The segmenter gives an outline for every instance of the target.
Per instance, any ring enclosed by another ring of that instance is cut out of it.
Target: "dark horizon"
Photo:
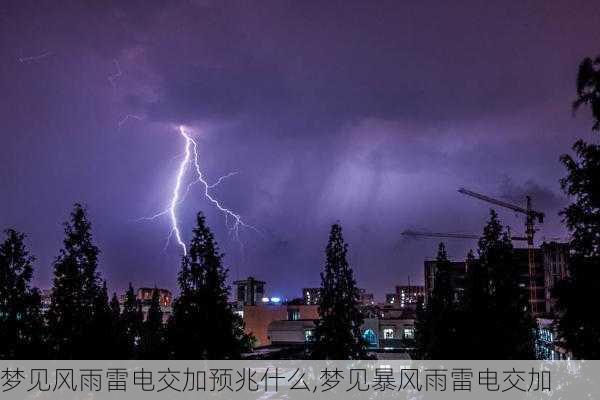
[[[179,208],[182,237],[189,241],[195,212],[203,211],[222,249],[231,281],[251,275],[267,282],[268,294],[291,298],[301,295],[300,288],[318,286],[330,224],[340,220],[349,246],[349,258],[359,285],[380,299],[398,284],[423,282],[423,259],[435,256],[437,239],[404,239],[400,233],[406,229],[480,234],[490,206],[456,193],[459,186],[522,204],[528,193],[547,217],[537,239],[566,236],[559,212],[568,202],[558,182],[567,173],[559,160],[578,136],[592,141],[587,109],[572,116],[576,68],[584,57],[599,53],[600,8],[592,1],[527,1],[516,4],[492,4],[469,1],[459,5],[428,1],[418,4],[343,2],[267,2],[251,5],[203,1],[173,4],[161,2],[112,2],[106,6],[85,4],[59,5],[24,1],[0,4],[0,86],[7,101],[0,103],[2,135],[0,181],[0,229],[12,227],[28,234],[27,244],[36,260],[34,283],[43,288],[51,287],[52,265],[62,242],[62,227],[75,201],[87,204],[95,240],[101,250],[100,269],[111,291],[123,292],[130,280],[136,287],[156,285],[175,290],[181,249],[173,242],[163,251],[170,228],[168,215],[153,221],[139,221],[165,209],[169,204],[185,144],[176,127],[185,125],[199,145],[199,160],[209,182],[234,171],[214,192],[215,197],[257,230],[240,228],[240,243],[228,233],[223,216],[203,198],[197,185]],[[446,240],[451,258],[462,260],[475,241]],[[525,221],[518,215],[498,208],[501,220],[520,235]]]

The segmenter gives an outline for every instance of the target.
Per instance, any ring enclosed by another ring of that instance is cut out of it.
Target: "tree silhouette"
[[[124,330],[123,318],[121,311],[121,307],[116,293],[113,293],[109,304],[111,324],[111,335],[114,348],[113,354],[116,354],[116,359],[124,358],[127,353],[128,355]]]
[[[94,313],[92,323],[91,336],[87,339],[95,345],[91,347],[91,359],[115,359],[123,356],[118,353],[116,345],[117,339],[114,335],[114,324],[118,323],[118,320],[113,320],[111,309],[109,303],[106,281],[105,280],[97,296],[94,305]]]
[[[361,337],[360,330],[363,320],[359,307],[359,293],[353,276],[353,272],[347,261],[347,247],[342,235],[342,227],[338,224],[332,225],[326,252],[326,262],[324,270],[321,274],[321,293],[319,307],[319,312],[321,319],[317,324],[315,331],[315,342],[312,352],[312,357],[318,359],[359,359],[365,357],[365,344]]]
[[[181,269],[178,279],[180,290],[180,297],[175,301],[172,320],[169,324],[172,356],[179,359],[235,359],[240,357],[241,353],[249,348],[250,340],[243,330],[243,323],[238,315],[234,314],[228,303],[229,290],[225,283],[228,271],[222,266],[222,256],[202,213],[197,213],[197,225],[194,230],[188,254],[182,258]]]
[[[600,359],[600,313],[589,305],[596,302],[596,294],[600,288],[600,145],[577,140],[573,147],[576,156],[564,155],[560,158],[567,170],[568,175],[560,181],[564,192],[575,200],[562,213],[572,236],[570,243],[571,253],[569,263],[569,277],[555,287],[559,310],[558,335],[562,345],[571,351],[576,358]],[[594,122],[592,127],[593,131],[600,131],[600,56],[595,59],[585,58],[580,65],[577,77],[577,98],[574,103],[574,110],[584,105],[590,105]]]
[[[143,324],[140,345],[139,357],[142,359],[164,359],[167,357],[166,338],[166,334],[163,322],[163,313],[160,307],[160,295],[158,289],[154,288],[152,295],[147,317]]]
[[[43,323],[40,311],[40,296],[36,288],[31,288],[30,283],[32,278],[34,257],[30,255],[24,244],[25,235],[9,228],[5,231],[6,239],[0,246],[0,359],[26,359],[43,357],[43,343],[42,339]]]
[[[478,243],[479,259],[476,263],[471,254],[468,261],[467,283],[463,303],[464,316],[461,325],[463,332],[458,335],[466,339],[469,345],[464,347],[463,358],[470,359],[535,359],[535,324],[528,310],[527,293],[519,287],[520,270],[513,257],[514,253],[509,230],[505,230],[501,224],[495,211],[491,210],[489,220]]]
[[[447,256],[447,252],[444,244],[440,242],[436,259],[435,284],[431,296],[425,307],[418,310],[418,317],[416,323],[416,337],[419,357],[425,359],[453,359],[460,358],[459,349],[456,345],[458,324],[457,302],[455,300],[452,278],[451,264]]]
[[[125,296],[125,300],[122,314],[121,315],[121,325],[120,329],[121,337],[120,343],[122,343],[123,349],[128,358],[132,359],[137,357],[138,350],[138,346],[141,334],[143,320],[143,316],[141,312],[139,302],[135,295],[134,288],[130,282]]]
[[[97,268],[99,249],[92,243],[91,225],[87,218],[85,210],[80,204],[75,204],[69,222],[65,223],[65,238],[63,242],[64,246],[54,263],[54,283],[51,296],[51,304],[48,312],[49,334],[49,348],[53,356],[60,359],[89,358],[90,352],[90,337],[93,337],[93,322],[95,306],[100,292],[99,279]]]
[[[600,131],[600,55],[593,60],[590,58],[585,58],[580,64],[576,82],[577,98],[573,104],[573,109],[576,110],[583,105],[589,105],[594,119],[592,130]]]

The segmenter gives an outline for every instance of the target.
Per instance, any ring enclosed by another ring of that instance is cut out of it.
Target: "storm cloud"
[[[189,239],[195,211],[204,211],[225,255],[232,279],[252,274],[268,282],[268,293],[290,297],[299,296],[301,287],[318,285],[329,226],[339,219],[350,247],[350,257],[360,285],[381,295],[397,283],[422,281],[423,259],[434,255],[436,243],[430,240],[406,240],[399,235],[405,228],[478,234],[489,213],[489,205],[462,196],[455,190],[462,186],[518,203],[528,194],[548,217],[539,237],[565,236],[558,213],[569,201],[560,192],[559,180],[565,172],[558,159],[578,137],[587,137],[590,125],[584,112],[574,118],[570,108],[577,65],[583,57],[599,53],[600,11],[594,1],[451,2],[266,1],[262,2],[162,1],[92,3],[3,2],[0,6],[0,131],[3,139],[0,148],[0,226],[25,230],[37,259],[35,282],[44,288],[50,285],[52,261],[61,243],[61,226],[75,200],[87,204],[102,253],[101,269],[112,290],[122,290],[128,283],[175,288],[180,249],[172,244],[163,249],[170,228],[168,218],[142,222],[138,220],[167,207],[184,146],[175,127],[186,124],[199,143],[202,167],[211,180],[232,171],[239,172],[214,190],[216,196],[258,230],[241,230],[239,243],[228,231],[223,216],[210,206],[196,188],[180,208],[184,236]],[[450,256],[461,258],[474,243],[457,241],[449,243]],[[502,221],[518,231],[524,221],[510,212],[499,210]]]

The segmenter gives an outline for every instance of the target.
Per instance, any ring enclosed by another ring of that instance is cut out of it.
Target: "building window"
[[[384,339],[393,339],[394,337],[394,332],[393,328],[385,328],[384,330],[383,328],[383,333]]]
[[[305,342],[310,342],[314,341],[314,332],[312,329],[308,329],[304,331],[304,338]]]
[[[373,347],[378,347],[378,342],[377,337],[373,330],[371,329],[366,329],[363,334],[363,338],[367,344],[368,347],[375,348]]]
[[[404,328],[403,332],[405,340],[406,339],[414,339],[414,329],[412,328]]]
[[[245,302],[245,288],[243,285],[239,285],[238,287],[237,296],[237,300],[240,302]]]
[[[288,312],[288,320],[292,321],[299,320],[300,318],[300,313],[298,309],[289,309]]]

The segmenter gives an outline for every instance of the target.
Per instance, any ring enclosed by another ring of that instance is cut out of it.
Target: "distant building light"
[[[272,297],[271,296],[270,301],[274,303],[278,303],[282,300],[278,297]]]
[[[263,297],[262,300],[263,303],[267,303],[269,302],[269,298],[267,297]]]

